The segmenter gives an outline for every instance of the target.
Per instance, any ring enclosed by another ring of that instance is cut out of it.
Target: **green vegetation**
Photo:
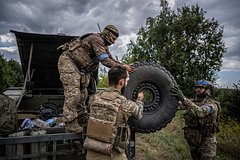
[[[233,84],[233,89],[218,89],[215,94],[215,99],[217,100],[221,103],[222,109],[221,114],[222,112],[222,120],[227,121],[230,119],[228,118],[236,120],[238,122],[240,122],[240,86],[240,80],[238,84]]]
[[[104,88],[108,87],[108,77],[106,73],[100,73],[99,78],[100,80],[97,86],[99,88]]]
[[[219,156],[218,156],[221,160],[225,158],[226,159],[239,159],[240,155],[240,134],[240,123],[237,122],[233,120],[229,119],[229,121],[222,122],[221,125],[221,131],[218,135],[218,148]]]
[[[137,138],[136,157],[142,160],[189,160],[191,159],[190,152],[186,141],[184,138],[182,127],[184,126],[184,121],[182,115],[184,111],[178,111],[173,119],[171,123],[168,124],[165,128],[160,131],[154,133],[148,134],[137,134]],[[217,135],[218,146],[217,151],[217,156],[216,160],[232,160],[239,159],[240,155],[240,124],[232,120],[226,122],[221,122],[220,125],[221,131]]]
[[[146,21],[146,25],[139,29],[138,35],[136,43],[132,42],[128,45],[128,52],[122,59],[127,63],[131,63],[144,61],[155,62],[159,63],[171,72],[182,89],[187,96],[191,96],[193,92],[194,81],[201,79],[215,81],[216,77],[215,73],[220,70],[223,55],[226,51],[225,45],[223,41],[223,26],[220,26],[214,18],[210,19],[205,18],[205,11],[197,5],[189,6],[183,6],[175,11],[170,8],[166,0],[161,0],[160,9],[160,13],[155,17],[149,17]]]
[[[1,74],[0,83],[0,91],[8,87],[12,86],[16,86],[18,87],[23,85],[23,74],[21,66],[19,63],[13,60],[12,59],[8,61],[4,58],[2,54],[0,52],[0,76]]]
[[[146,21],[146,25],[140,28],[138,33],[138,37],[135,44],[132,40],[128,46],[128,52],[123,58],[124,63],[130,63],[148,61],[158,63],[170,71],[185,94],[189,98],[193,97],[194,80],[205,79],[215,82],[217,77],[216,73],[220,70],[223,54],[227,52],[223,39],[223,29],[214,18],[210,19],[205,18],[205,11],[197,5],[189,6],[185,5],[175,11],[170,8],[166,0],[161,0],[159,16],[153,17],[149,17]],[[170,124],[165,128],[157,132],[149,134],[137,134],[137,159],[146,160],[164,159],[168,160],[191,159],[189,148],[184,137],[182,128],[184,125],[184,121],[181,115],[183,111],[178,111]],[[228,90],[218,89],[215,95],[216,99],[221,103],[222,108],[221,121],[220,125],[221,131],[217,135],[218,143],[217,160],[230,160],[239,159],[240,155],[240,139],[239,135],[240,131],[240,105],[240,81],[238,85],[234,84],[234,90]]]
[[[182,128],[184,127],[184,122],[183,115],[185,111],[181,110],[182,111],[177,111],[176,115],[171,122],[165,128],[160,131],[154,133],[148,134],[137,134],[137,157],[141,157],[140,160],[157,160],[161,159],[168,160],[186,160],[191,159],[190,152],[186,140],[185,141]],[[218,89],[215,94],[216,98],[221,104],[222,109],[220,121],[220,133],[217,134],[217,139],[218,143],[217,148],[217,155],[216,160],[232,160],[239,159],[240,155],[240,126],[239,119],[240,111],[239,113],[240,87],[240,83],[236,84],[233,84],[235,89],[231,90]]]
[[[223,55],[226,51],[225,45],[223,41],[223,26],[219,26],[218,22],[214,18],[210,19],[205,18],[205,11],[197,5],[191,6],[184,6],[176,11],[169,8],[167,0],[161,0],[160,10],[159,15],[147,19],[145,26],[140,28],[136,43],[132,42],[128,45],[128,52],[123,58],[124,63],[132,63],[136,62],[147,61],[159,63],[172,73],[176,80],[187,97],[193,96],[193,86],[195,80],[199,79],[216,80],[215,73],[220,70]],[[184,137],[182,128],[184,125],[184,121],[182,115],[184,111],[178,111],[172,121],[164,128],[160,131],[149,134],[137,134],[137,142],[136,147],[137,159],[144,160],[187,160],[191,158],[187,143]],[[239,159],[240,155],[240,106],[240,82],[234,85],[234,90],[218,90],[215,95],[217,100],[221,103],[222,109],[220,128],[222,130],[217,135],[218,145],[217,156],[216,160],[230,160]],[[7,61],[0,53],[0,90],[12,86],[22,86],[23,80],[22,70],[20,64],[13,60]],[[107,87],[107,76],[105,71],[100,77],[99,88]]]

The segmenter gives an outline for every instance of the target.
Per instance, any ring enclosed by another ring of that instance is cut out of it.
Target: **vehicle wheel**
[[[138,120],[134,118],[130,118],[129,121],[131,127],[135,132],[146,133],[154,132],[159,130],[167,125],[172,119],[175,115],[178,106],[178,102],[176,98],[171,96],[170,90],[176,83],[175,79],[166,69],[158,64],[150,63],[136,63],[133,65],[135,68],[135,72],[130,75],[130,79],[126,87],[124,94],[128,99],[135,101],[139,92],[144,91],[144,111],[142,119]]]

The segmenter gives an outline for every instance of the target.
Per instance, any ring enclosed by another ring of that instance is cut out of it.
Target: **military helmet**
[[[108,31],[111,32],[117,39],[119,35],[119,32],[117,28],[113,25],[108,25],[103,29],[106,31]]]
[[[195,86],[196,87],[203,87],[207,89],[211,89],[215,87],[214,86],[212,82],[205,80],[197,80]]]
[[[113,25],[108,25],[103,29],[102,33],[104,40],[108,43],[106,44],[110,45],[114,43],[114,41],[113,39],[117,39],[119,35],[119,32],[117,28]]]

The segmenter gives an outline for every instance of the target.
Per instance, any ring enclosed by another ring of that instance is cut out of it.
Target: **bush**
[[[18,87],[23,85],[23,74],[21,66],[19,63],[12,59],[10,60],[9,61],[4,58],[3,54],[0,53],[0,76],[1,74],[0,83],[0,91],[8,87],[13,86]]]
[[[108,78],[107,74],[103,73],[102,72],[99,76],[100,81],[99,82],[97,86],[99,88],[104,88],[108,87]]]
[[[237,84],[233,84],[234,89],[218,89],[215,94],[215,99],[221,103],[221,109],[222,107],[221,116],[221,120],[224,121],[228,120],[229,118],[232,119],[236,120],[236,121],[240,122],[240,82]]]
[[[229,119],[229,120],[225,122],[221,122],[220,127],[220,133],[217,134],[218,148],[217,147],[218,158],[221,159],[220,157],[240,157],[240,151],[239,153],[240,147],[240,136],[239,138],[240,132],[240,124],[237,122],[231,119]]]
[[[182,115],[186,112],[183,110],[179,110],[176,114],[171,123],[168,124],[165,128],[160,131],[154,133],[148,134],[136,134],[136,159],[147,160],[157,160],[161,159],[168,160],[190,160],[191,158],[189,147],[184,136],[182,129],[184,125],[184,120]],[[228,121],[220,123],[220,131],[217,135],[217,155],[216,160],[235,160],[239,159],[240,155],[240,135],[240,124],[230,118]]]

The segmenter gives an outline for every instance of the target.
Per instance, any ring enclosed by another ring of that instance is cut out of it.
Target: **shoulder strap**
[[[120,95],[114,92],[109,92],[103,91],[100,93],[100,97],[104,99],[111,100],[115,100],[115,99],[120,97]]]
[[[85,34],[81,36],[80,37],[81,41],[82,40],[87,37],[95,33],[88,33],[86,34]]]
[[[220,102],[219,102],[215,100],[212,101],[217,105],[218,109],[217,114],[217,121],[216,119],[217,123],[219,121],[221,109]]]
[[[71,42],[67,42],[62,45],[60,45],[57,49],[58,51],[61,47],[62,50],[65,50],[69,47],[70,43],[74,42],[75,41],[79,42],[85,38],[95,33],[88,33],[86,34],[85,34],[79,37],[72,38],[70,41]]]

